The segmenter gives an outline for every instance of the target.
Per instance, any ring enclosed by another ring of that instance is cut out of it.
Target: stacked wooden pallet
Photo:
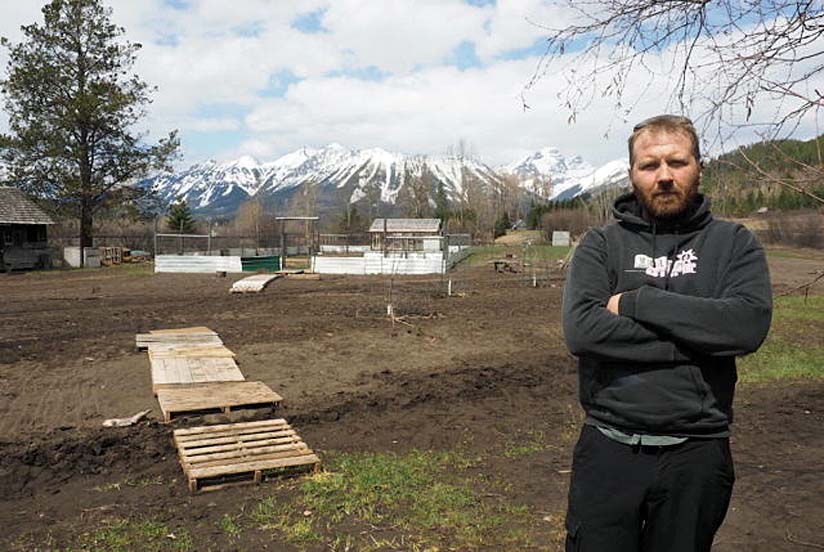
[[[233,284],[230,290],[231,293],[260,293],[268,284],[281,276],[280,274],[257,274],[239,280]]]
[[[148,349],[150,360],[153,392],[157,394],[161,388],[169,386],[217,382],[239,382],[245,380],[234,359],[234,353],[223,345],[222,341],[216,332],[204,327],[196,327],[173,330],[157,330],[144,334],[137,334],[136,342],[138,349]]]
[[[280,405],[283,398],[262,382],[246,382],[235,361],[233,352],[226,348],[217,333],[204,327],[158,330],[136,336],[137,347],[147,349],[151,364],[153,389],[167,423],[177,416],[194,413],[229,412],[241,408],[269,407],[273,410]],[[280,419],[258,422],[205,426],[175,431],[175,440],[182,465],[192,491],[220,488],[229,485],[260,481],[268,471],[301,466],[318,466],[319,460],[285,421]]]

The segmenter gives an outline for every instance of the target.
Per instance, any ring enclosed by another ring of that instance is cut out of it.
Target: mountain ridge
[[[507,179],[517,178],[518,187],[528,195],[541,200],[569,199],[596,189],[619,184],[619,172],[626,176],[626,161],[616,160],[597,168],[591,166],[579,156],[566,156],[556,147],[546,147],[511,163],[492,168],[477,157],[449,155],[412,155],[390,152],[381,148],[349,149],[335,142],[321,148],[303,147],[271,161],[261,162],[248,155],[222,164],[213,160],[195,164],[178,174],[158,176],[142,181],[140,185],[153,190],[162,203],[171,203],[179,198],[184,198],[195,213],[210,215],[231,215],[244,200],[257,197],[281,203],[287,202],[309,184],[315,186],[319,204],[329,206],[334,202],[383,204],[396,207],[404,187],[428,174],[429,198],[434,197],[435,189],[441,185],[449,201],[457,202],[463,197],[470,182],[476,183],[483,191],[491,193]]]

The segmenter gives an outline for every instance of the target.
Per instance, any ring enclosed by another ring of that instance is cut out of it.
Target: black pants
[[[711,550],[713,537],[726,515],[734,480],[734,474],[728,439],[691,439],[681,444],[663,447],[625,445],[603,435],[597,428],[585,424],[573,454],[573,467],[566,524],[567,533],[566,552],[702,552]]]

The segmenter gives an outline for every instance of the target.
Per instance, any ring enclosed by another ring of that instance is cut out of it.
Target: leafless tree
[[[423,218],[432,216],[432,207],[430,203],[430,197],[433,190],[433,176],[423,157],[416,159],[416,160],[421,169],[419,174],[408,169],[403,187],[399,193],[399,202],[407,216],[414,218]]]
[[[712,145],[723,146],[724,140],[743,127],[758,131],[763,138],[775,138],[792,132],[806,116],[824,107],[824,89],[814,85],[824,71],[824,7],[819,0],[556,0],[557,4],[566,8],[574,15],[571,23],[557,28],[536,23],[547,30],[546,51],[522,93],[525,108],[527,94],[538,81],[557,70],[566,77],[566,86],[560,96],[573,119],[599,95],[614,98],[617,116],[626,118],[653,84],[672,77],[669,110],[690,112],[705,131],[713,128]],[[769,114],[763,109],[767,104],[777,106]]]

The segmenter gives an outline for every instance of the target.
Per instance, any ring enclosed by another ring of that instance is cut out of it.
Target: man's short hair
[[[635,125],[632,133],[628,140],[629,156],[630,167],[632,167],[634,160],[634,154],[633,150],[636,139],[642,132],[649,131],[653,132],[657,131],[682,132],[688,135],[692,142],[693,147],[692,151],[696,160],[700,165],[701,161],[700,147],[698,136],[694,126],[691,120],[684,116],[665,114],[649,118]]]

